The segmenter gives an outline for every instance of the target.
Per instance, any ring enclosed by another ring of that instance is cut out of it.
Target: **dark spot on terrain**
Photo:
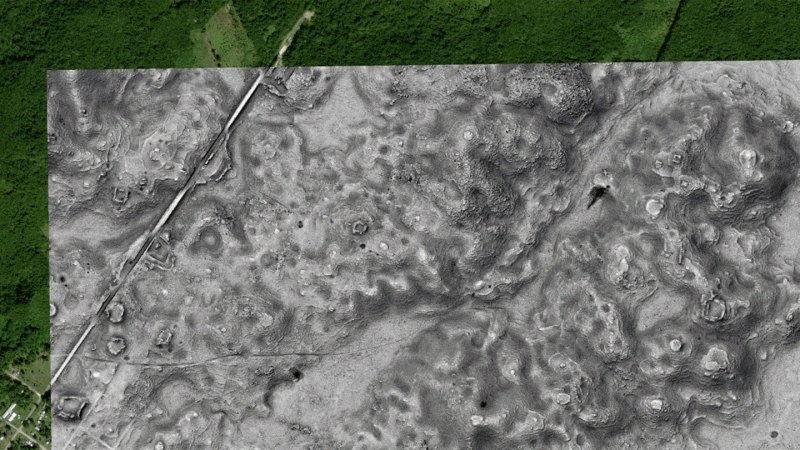
[[[596,203],[596,202],[607,194],[611,186],[594,186],[590,191],[589,195],[591,199],[587,206],[587,210]]]

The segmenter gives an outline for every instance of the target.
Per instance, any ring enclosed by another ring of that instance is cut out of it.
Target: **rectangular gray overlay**
[[[800,63],[796,62],[664,63],[76,71],[55,71],[48,74],[48,111],[53,430],[53,448],[143,449],[428,448],[692,448],[705,445],[733,448],[800,442],[797,390],[800,356],[795,344],[800,326],[800,193],[798,186]]]

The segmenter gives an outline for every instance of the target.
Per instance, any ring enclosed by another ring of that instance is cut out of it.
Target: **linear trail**
[[[84,331],[72,347],[64,360],[51,378],[50,386],[54,386],[77,352],[96,326],[104,311],[125,283],[129,275],[160,234],[164,226],[196,186],[203,166],[207,165],[216,154],[219,145],[228,139],[232,127],[236,122],[258,88],[269,80],[283,80],[282,76],[272,77],[274,69],[270,68],[265,72],[260,72],[258,76],[226,121],[224,126],[208,146],[191,171],[189,176],[183,187],[175,196],[170,204],[150,231],[145,235],[142,243],[133,257],[129,257],[123,264],[116,283],[109,290],[95,315],[91,318]]]
[[[319,357],[335,355],[336,356],[351,355],[368,351],[375,350],[406,341],[413,337],[415,333],[411,333],[403,337],[384,343],[343,351],[299,352],[284,352],[252,353],[248,354],[238,353],[217,356],[212,358],[198,361],[174,362],[134,361],[121,361],[91,356],[82,356],[83,358],[95,361],[107,362],[125,365],[147,367],[174,367],[181,368],[201,366],[229,359],[239,359],[260,358],[302,356]]]
[[[28,434],[20,428],[15,425],[4,419],[3,422],[4,424],[16,431],[15,432],[14,435],[10,436],[9,441],[12,442],[17,435],[22,435],[31,442],[35,443],[38,447],[44,450],[46,447]]]
[[[287,34],[281,43],[275,62],[272,66],[277,67],[283,67],[283,56],[289,48],[296,34],[304,22],[306,22],[312,19],[314,15],[314,11],[306,10],[295,23],[291,29]]]
[[[19,382],[25,386],[32,392],[37,395],[37,404],[42,401],[41,394],[38,390],[34,389],[31,385],[8,370],[6,370],[5,373],[9,377],[14,379]]]
[[[655,60],[658,61],[662,61],[663,55],[670,40],[676,23],[677,23],[680,17],[681,10],[682,10],[685,4],[686,0],[680,0],[676,8],[675,13],[671,22],[669,28],[661,45],[658,50]]]

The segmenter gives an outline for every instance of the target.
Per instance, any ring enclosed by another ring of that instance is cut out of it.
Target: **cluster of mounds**
[[[768,70],[752,64],[585,65],[298,68],[269,75],[217,143],[218,151],[205,153],[259,73],[255,71],[138,71],[54,73],[50,80],[51,180],[54,370],[91,321],[93,329],[54,387],[55,443],[92,447],[102,443],[125,448],[606,448],[682,448],[696,443],[695,426],[701,419],[728,426],[743,423],[760,410],[759,381],[765,365],[783,345],[796,342],[800,326],[799,277],[787,246],[796,244],[780,215],[797,215],[798,139],[793,124],[800,92],[767,79]],[[132,269],[124,266],[197,169],[206,173],[185,196]],[[112,301],[102,304],[109,289],[117,289]]]
[[[144,71],[57,71],[48,73],[48,125],[51,303],[51,354],[54,373],[99,312],[103,329],[90,335],[98,340],[87,346],[94,352],[120,357],[133,347],[136,337],[120,331],[121,324],[134,314],[124,303],[114,302],[103,312],[100,306],[114,287],[121,285],[129,261],[133,261],[146,233],[153,227],[176,194],[187,181],[202,152],[213,140],[255,74],[237,70],[201,71],[148,70]],[[115,367],[85,360],[74,360],[54,389],[54,414],[64,426],[54,433],[54,446],[64,445],[76,423],[94,409],[94,400],[103,393]],[[168,267],[165,250],[157,242],[151,248],[152,261],[160,267]]]
[[[492,303],[491,318],[463,308],[422,334],[398,358],[372,390],[374,397],[354,429],[363,448],[428,445],[434,448],[524,448],[632,446],[636,448],[685,447],[692,442],[692,427],[701,419],[728,425],[746,422],[760,405],[758,378],[770,356],[782,345],[796,340],[798,278],[785,276],[787,262],[774,257],[774,248],[795,243],[791,235],[778,235],[765,221],[779,213],[791,192],[798,170],[797,139],[791,120],[798,113],[786,97],[765,103],[775,92],[758,86],[745,66],[693,78],[693,66],[660,79],[621,86],[598,81],[598,96],[617,99],[592,113],[598,116],[591,133],[603,135],[600,143],[589,137],[574,147],[582,174],[565,216],[551,225],[531,257],[539,271],[530,285]],[[598,80],[626,76],[629,67],[595,67],[591,75]]]

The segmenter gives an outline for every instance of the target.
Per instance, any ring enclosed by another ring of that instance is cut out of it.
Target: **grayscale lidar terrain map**
[[[796,448],[800,439],[800,244],[800,62],[532,65],[166,70],[50,71],[48,107],[52,349],[53,448],[122,449],[571,449]]]

